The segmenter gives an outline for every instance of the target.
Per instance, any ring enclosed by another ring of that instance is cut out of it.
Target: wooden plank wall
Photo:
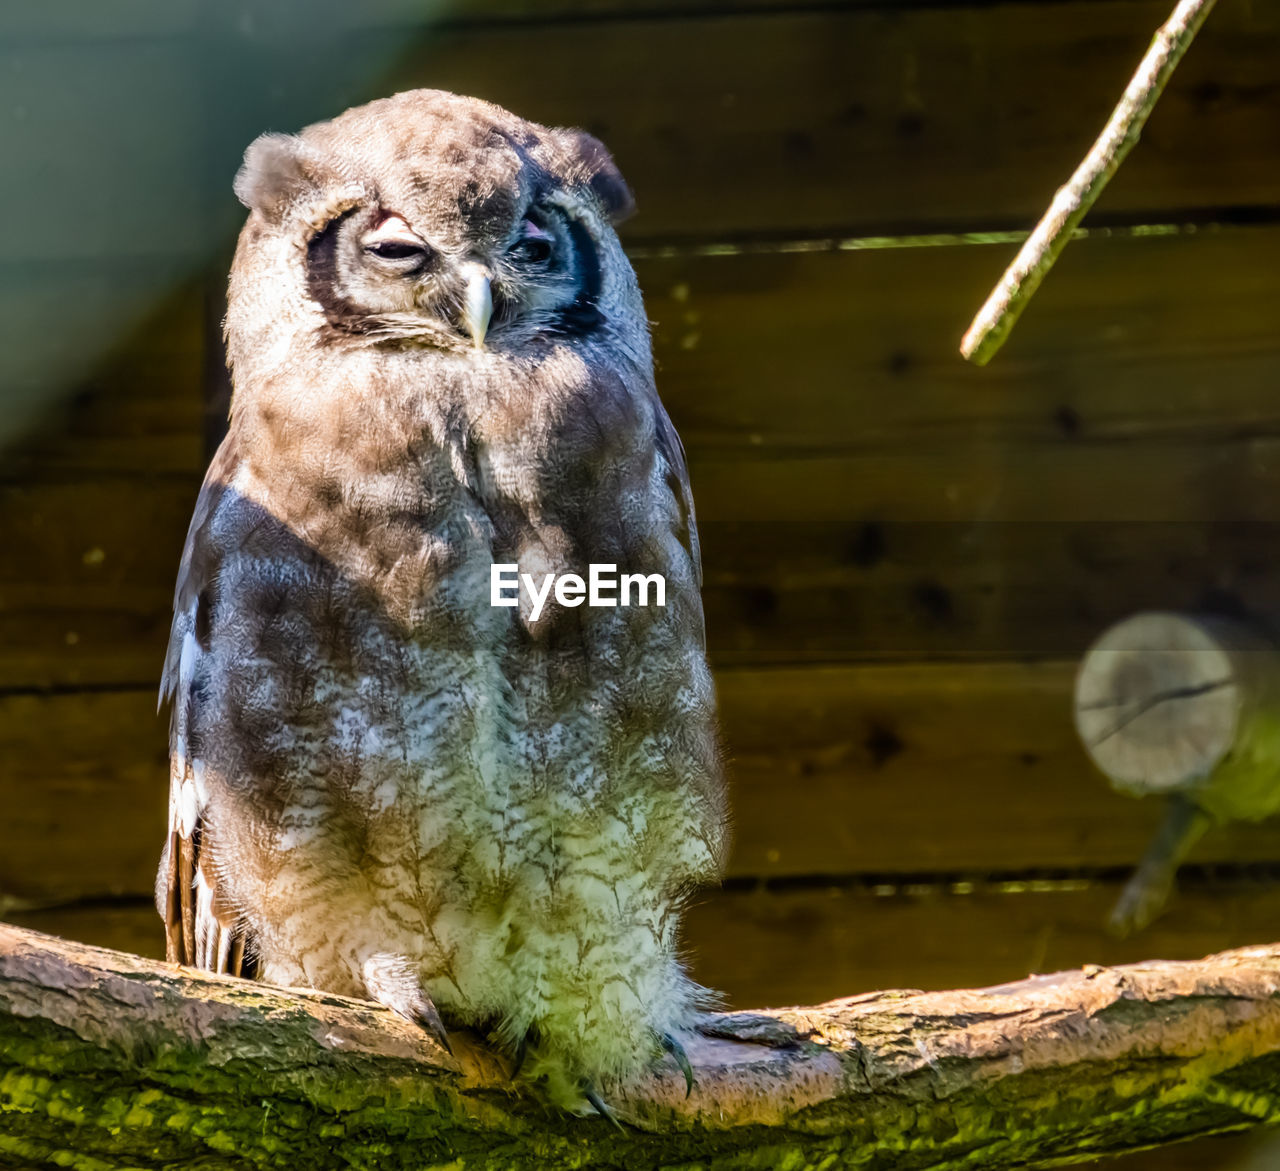
[[[299,52],[279,11],[135,0],[105,9],[85,3],[0,10],[0,44],[18,61],[61,61],[78,83],[41,132],[46,139],[119,78],[144,72],[161,97],[129,117],[152,119],[102,149],[160,152],[126,222],[76,214],[67,171],[49,170],[33,136],[23,163],[69,228],[52,246],[93,261],[46,278],[45,306],[138,269],[139,257],[223,254],[235,154],[256,130],[323,116],[354,98],[429,84],[490,97],[538,120],[585,125],[606,139],[635,189],[641,213],[624,229],[652,315],[661,390],[687,443],[705,549],[708,620],[732,768],[737,840],[727,885],[693,909],[687,938],[695,971],[738,1005],[808,1001],[885,986],[937,987],[996,982],[1079,963],[1188,956],[1280,936],[1280,826],[1233,827],[1205,839],[1168,914],[1137,940],[1109,940],[1100,923],[1160,811],[1114,796],[1089,768],[1069,723],[1073,663],[1103,626],[1140,607],[1211,608],[1277,620],[1280,591],[1280,10],[1244,0],[1222,0],[1124,169],[993,367],[980,372],[958,361],[956,340],[1026,226],[1083,151],[1167,8],[1166,0],[1013,0],[999,5],[762,0],[477,0],[425,18],[418,0],[328,5]],[[166,734],[154,700],[177,558],[205,456],[206,397],[216,365],[217,272],[182,283],[5,453],[0,479],[0,914],[77,937],[154,953],[161,941],[147,898],[164,815]],[[1258,1155],[1254,1139],[1199,1144],[1124,1168],[1241,1168]],[[30,229],[0,223],[0,263],[32,266],[42,254]],[[338,55],[377,70],[326,88],[306,76]],[[234,86],[237,62],[279,85]],[[27,305],[20,286],[0,281],[0,296]]]

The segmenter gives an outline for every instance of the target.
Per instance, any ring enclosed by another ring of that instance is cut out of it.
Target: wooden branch
[[[1242,820],[1259,821],[1280,812],[1280,651],[1266,634],[1242,622],[1218,616],[1199,616],[1170,612],[1138,613],[1108,629],[1084,655],[1075,686],[1075,723],[1086,750],[1117,791],[1133,796],[1160,795],[1170,800],[1166,818],[1110,917],[1111,930],[1121,935],[1143,928],[1159,913],[1171,891],[1178,865],[1210,825]]]
[[[505,1063],[477,1039],[455,1033],[455,1059],[389,1011],[362,1002],[219,978],[0,924],[0,1166],[57,1165],[104,1171],[191,1162],[203,1169],[286,1168],[653,1168],[844,1167],[872,1171],[952,1171],[1046,1166],[1280,1120],[1280,1100],[1271,1097],[1280,1069],[1280,946],[1241,950],[1196,963],[1155,962],[1115,969],[1089,968],[977,991],[872,994],[812,1007],[715,1016],[689,1051],[698,1083],[686,1100],[682,1076],[670,1061],[638,1088],[610,1099],[627,1124],[620,1133],[600,1119],[565,1116],[510,1088]]]
[[[985,365],[1000,349],[1026,305],[1084,217],[1139,138],[1144,125],[1164,87],[1213,6],[1214,0],[1180,0],[1169,20],[1161,27],[1099,137],[1065,186],[1058,190],[1052,203],[974,319],[961,341],[960,354],[977,365]]]

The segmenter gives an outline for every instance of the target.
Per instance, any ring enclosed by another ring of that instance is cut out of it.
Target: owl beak
[[[478,265],[468,265],[466,271],[466,290],[461,316],[461,323],[476,349],[482,348],[492,315],[493,306],[489,272]]]

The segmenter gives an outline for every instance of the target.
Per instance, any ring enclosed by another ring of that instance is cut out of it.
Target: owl
[[[249,146],[234,191],[249,210],[230,276],[225,334],[234,390],[228,432],[205,476],[180,566],[161,696],[171,703],[170,815],[156,891],[172,962],[382,1002],[448,1044],[444,1021],[479,1030],[525,1065],[522,1075],[561,1105],[583,1108],[680,1046],[709,995],[684,974],[678,920],[691,891],[719,875],[726,847],[726,807],[701,604],[698,537],[682,445],[656,393],[642,295],[612,225],[632,209],[630,191],[604,146],[585,132],[537,126],[483,101],[423,89],[372,102],[292,135],[265,134]],[[662,581],[647,603],[548,587],[595,568]],[[535,586],[494,601],[494,566],[514,566]]]

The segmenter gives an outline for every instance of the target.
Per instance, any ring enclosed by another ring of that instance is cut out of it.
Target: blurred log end
[[[1136,796],[1192,792],[1201,806],[1220,820],[1268,816],[1280,800],[1280,786],[1268,785],[1263,792],[1243,782],[1240,771],[1261,766],[1258,749],[1267,738],[1266,706],[1280,683],[1280,655],[1262,633],[1234,620],[1169,612],[1139,613],[1109,628],[1085,654],[1078,673],[1075,694],[1075,725],[1090,756],[1116,789]],[[1279,744],[1272,764],[1280,765]]]
[[[1165,819],[1110,917],[1109,928],[1120,936],[1149,925],[1167,901],[1178,866],[1212,822],[1263,819],[1280,808],[1280,655],[1264,633],[1236,620],[1168,612],[1139,613],[1106,630],[1084,657],[1076,680],[1075,724],[1088,753],[1116,790],[1132,795],[1164,795],[1170,800]]]

